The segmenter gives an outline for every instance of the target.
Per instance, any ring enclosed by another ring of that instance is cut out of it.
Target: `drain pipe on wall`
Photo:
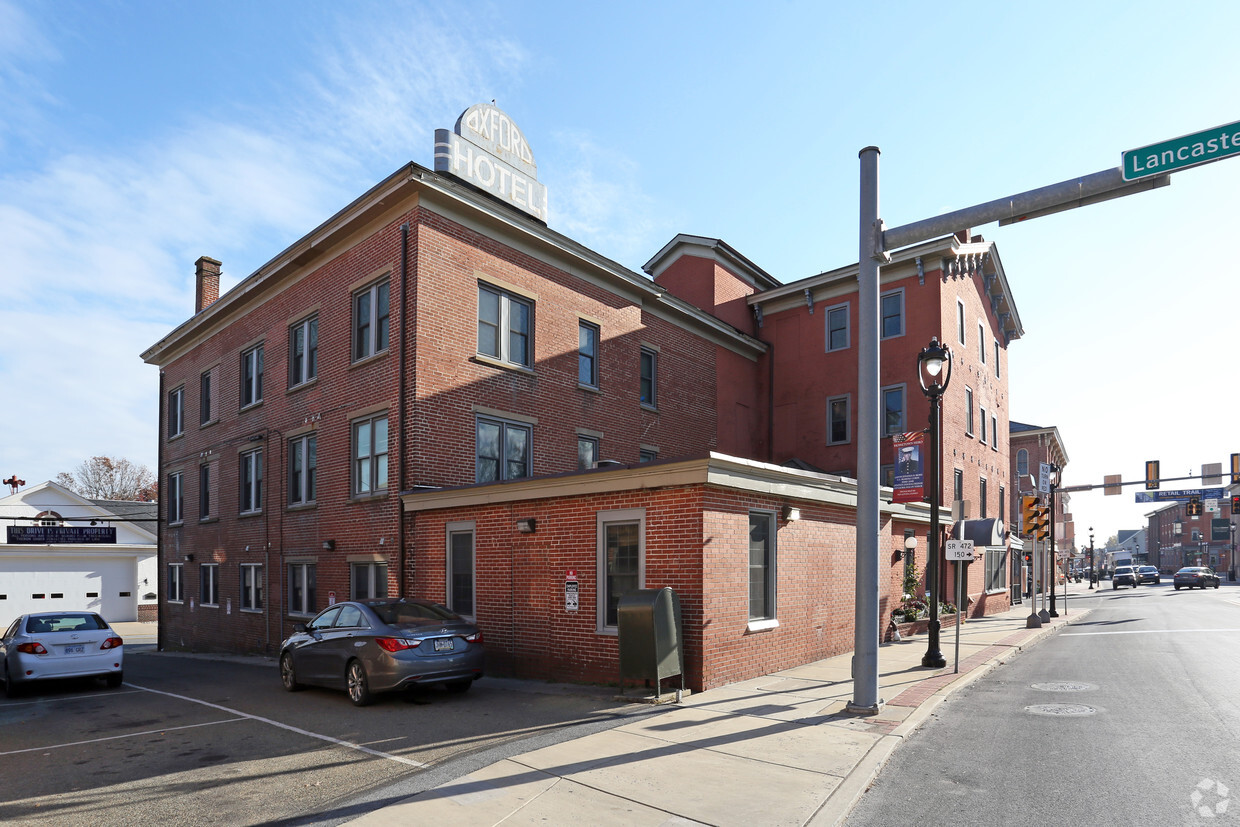
[[[406,451],[407,407],[405,387],[407,364],[407,313],[408,250],[410,223],[401,224],[400,263],[400,292],[399,359],[397,384],[398,392],[398,420],[397,429],[398,451],[398,486],[401,493],[407,489],[407,462]],[[398,556],[398,597],[406,597],[406,559],[405,514],[402,500],[398,498],[397,530]]]

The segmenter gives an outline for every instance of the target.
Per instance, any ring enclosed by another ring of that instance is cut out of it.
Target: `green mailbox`
[[[659,589],[640,589],[631,591],[620,597],[617,610],[620,667],[621,695],[626,679],[655,681],[658,701],[662,701],[662,679],[680,675],[680,688],[675,699],[680,700],[684,691],[684,661],[681,611],[678,596],[669,586]]]

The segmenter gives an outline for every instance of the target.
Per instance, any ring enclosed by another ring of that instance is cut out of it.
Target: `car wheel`
[[[295,666],[290,652],[285,652],[280,659],[280,675],[283,687],[288,691],[292,692],[300,690],[302,686],[296,679]]]
[[[346,670],[346,678],[349,697],[353,704],[360,707],[370,704],[373,700],[373,696],[368,687],[368,682],[364,667],[360,661],[352,660]]]
[[[107,688],[117,688],[121,686],[123,682],[123,672],[119,672],[108,674],[105,679]]]
[[[1180,590],[1181,586],[1177,584],[1175,585],[1174,586],[1174,590]]]
[[[5,688],[6,696],[10,698],[16,698],[21,696],[23,688],[21,685],[12,680],[9,670],[7,659],[4,664],[4,670]]]
[[[467,692],[471,687],[473,679],[464,679],[462,680],[449,681],[444,684],[446,690],[451,693],[460,694]]]
[[[1118,589],[1118,585],[1113,582],[1113,590],[1117,590]]]
[[[1213,588],[1218,589],[1220,585],[1219,581],[1216,581]]]

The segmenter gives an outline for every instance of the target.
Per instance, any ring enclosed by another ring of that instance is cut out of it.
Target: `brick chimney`
[[[219,298],[219,286],[221,270],[221,262],[203,255],[196,262],[196,293],[195,314],[200,313]]]

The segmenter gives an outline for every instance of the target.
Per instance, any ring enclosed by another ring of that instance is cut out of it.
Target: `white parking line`
[[[1089,632],[1065,632],[1060,636],[1084,636],[1107,635],[1154,634],[1183,634],[1206,633],[1233,633],[1240,632],[1240,628],[1221,628],[1219,629],[1186,629],[1164,630],[1124,630]]]
[[[0,757],[31,752],[38,752],[55,749],[128,738],[159,734],[174,731],[245,720],[245,717],[228,719],[197,724],[151,730],[147,731],[80,741],[10,751],[0,752]]]
[[[302,735],[321,740],[343,747],[400,763],[424,769],[429,765],[410,759],[377,750],[361,745],[299,728],[266,718],[190,697],[144,687],[126,682],[125,685],[146,691],[198,704],[239,716],[243,718],[264,723]]]

